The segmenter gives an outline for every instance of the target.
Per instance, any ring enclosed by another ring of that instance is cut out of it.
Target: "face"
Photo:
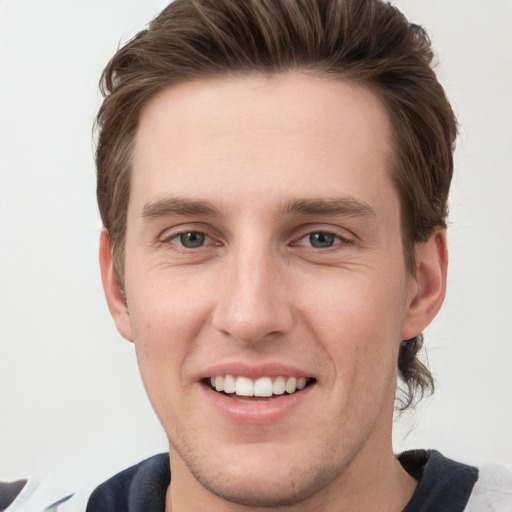
[[[283,75],[201,81],[171,87],[154,98],[143,111],[135,143],[126,239],[125,284],[127,307],[107,289],[107,296],[121,334],[134,342],[145,389],[169,438],[173,483],[195,496],[214,496],[234,502],[262,506],[296,503],[327,489],[391,450],[391,426],[399,342],[420,332],[412,312],[418,293],[418,280],[406,272],[401,238],[399,200],[389,175],[392,160],[389,122],[384,107],[372,92],[351,83],[293,73]],[[105,275],[110,264],[106,255]]]

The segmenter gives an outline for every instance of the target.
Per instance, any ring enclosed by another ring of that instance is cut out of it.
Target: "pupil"
[[[335,235],[327,233],[317,232],[319,233],[313,233],[309,235],[311,245],[316,248],[322,248],[331,247],[334,243]]]
[[[190,248],[200,247],[204,242],[205,236],[203,233],[195,232],[190,232],[186,233],[182,233],[180,236],[180,240],[181,244],[185,247]]]

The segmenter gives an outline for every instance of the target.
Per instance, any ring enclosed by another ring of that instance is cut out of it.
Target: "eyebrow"
[[[333,216],[338,215],[356,217],[376,217],[375,211],[367,204],[353,198],[335,198],[325,199],[291,199],[283,204],[278,210],[278,215],[318,215]],[[207,201],[200,201],[177,197],[167,197],[145,203],[142,210],[141,217],[149,220],[176,215],[190,216],[199,215],[204,216],[223,217],[222,212],[211,203]]]
[[[209,202],[205,201],[198,201],[175,197],[168,197],[145,203],[142,210],[141,217],[148,220],[176,215],[200,215],[221,217],[221,212]]]
[[[287,202],[280,208],[279,213],[286,215],[294,214],[297,215],[322,215],[333,216],[338,215],[356,217],[376,217],[376,213],[369,205],[362,201],[352,198],[345,198],[317,199],[292,199]]]

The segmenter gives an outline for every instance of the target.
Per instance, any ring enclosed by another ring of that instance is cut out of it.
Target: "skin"
[[[270,77],[258,75],[187,83],[165,89],[150,101],[142,113],[134,147],[131,189],[127,218],[125,276],[126,304],[115,278],[108,235],[102,234],[100,252],[103,282],[109,307],[120,333],[135,344],[140,369],[150,400],[168,436],[173,480],[167,492],[167,512],[260,510],[313,511],[403,510],[417,483],[401,468],[392,451],[391,434],[398,352],[401,341],[419,334],[437,313],[444,297],[447,259],[444,231],[438,231],[416,249],[417,268],[414,276],[406,272],[400,228],[400,204],[388,172],[392,164],[389,121],[385,108],[373,93],[358,85],[294,72]],[[205,397],[208,392],[199,377],[219,363],[257,367],[273,364],[289,365],[316,380],[294,407],[276,420],[236,422],[222,415]],[[204,244],[193,248],[183,247],[179,234],[189,232],[205,234]],[[313,247],[311,233],[334,234],[331,247]]]

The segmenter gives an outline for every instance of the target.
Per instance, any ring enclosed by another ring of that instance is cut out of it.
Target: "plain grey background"
[[[28,476],[76,482],[98,481],[154,452],[166,450],[166,440],[147,400],[136,368],[133,347],[118,335],[107,309],[101,289],[97,254],[100,223],[95,202],[95,173],[90,129],[100,101],[97,85],[100,72],[117,47],[141,29],[166,3],[159,0],[46,0],[0,0],[0,476],[5,481]],[[512,227],[512,29],[512,0],[401,0],[396,2],[412,21],[428,28],[439,56],[438,73],[459,118],[460,126],[449,230],[450,265],[448,293],[443,310],[426,335],[429,363],[439,383],[434,397],[396,423],[395,448],[434,447],[454,458],[471,463],[490,461],[512,463]]]

